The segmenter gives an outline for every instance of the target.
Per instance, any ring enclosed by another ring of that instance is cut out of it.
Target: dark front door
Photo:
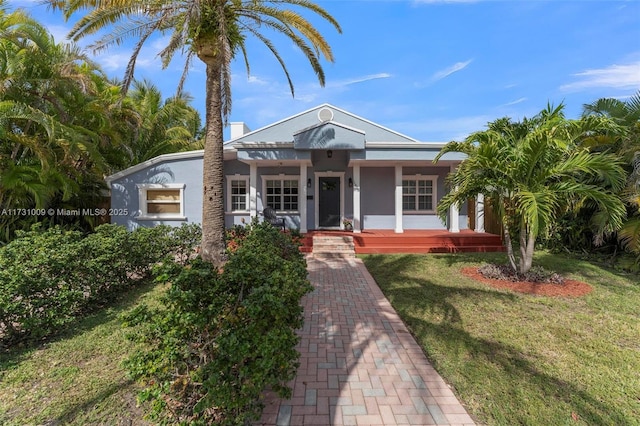
[[[319,227],[340,227],[340,177],[319,177]]]

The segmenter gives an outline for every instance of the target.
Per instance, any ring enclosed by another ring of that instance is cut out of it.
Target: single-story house
[[[455,233],[468,227],[467,207],[452,208],[445,224],[436,215],[436,205],[445,192],[445,177],[465,158],[462,154],[448,153],[435,165],[432,161],[444,144],[440,143],[422,142],[329,104],[323,104],[253,131],[241,122],[231,123],[231,139],[224,143],[225,203],[226,225],[230,227],[261,216],[264,208],[271,207],[286,221],[286,225],[303,233],[323,229],[343,229],[346,221],[351,222],[354,233],[369,229],[386,229],[401,233],[405,230],[424,229],[448,230]],[[111,192],[112,223],[122,224],[131,229],[159,224],[179,225],[184,222],[201,222],[203,150],[162,155],[111,175],[106,179]],[[474,208],[476,229],[482,231],[482,203]]]

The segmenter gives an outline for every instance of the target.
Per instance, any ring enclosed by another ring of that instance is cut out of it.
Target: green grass
[[[533,296],[497,290],[461,275],[460,268],[492,261],[505,262],[506,258],[500,254],[408,255],[363,255],[365,264],[439,372],[452,386],[469,411],[479,422],[490,425],[640,425],[640,280],[638,276],[621,274],[575,258],[542,252],[536,256],[535,263],[593,285],[593,293],[576,299]]]
[[[136,404],[137,385],[127,378],[121,362],[136,348],[135,344],[128,341],[118,316],[143,301],[148,302],[156,300],[163,290],[161,286],[146,284],[126,293],[121,300],[113,305],[75,323],[62,334],[43,344],[17,348],[8,353],[0,354],[0,424],[8,426],[41,425],[144,425],[148,424],[143,418],[143,412]]]

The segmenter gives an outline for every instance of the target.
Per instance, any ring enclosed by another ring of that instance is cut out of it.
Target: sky
[[[243,122],[254,130],[324,103],[331,104],[423,142],[445,142],[462,139],[472,132],[485,129],[488,122],[506,116],[517,120],[535,115],[547,105],[564,103],[566,117],[578,118],[584,105],[606,96],[626,100],[640,89],[640,1],[446,0],[317,0],[338,21],[343,29],[340,35],[329,24],[309,14],[305,15],[323,34],[332,47],[335,62],[322,61],[327,85],[321,87],[305,57],[288,39],[269,34],[285,62],[295,86],[295,97],[291,96],[285,76],[272,54],[257,39],[246,40],[252,74],[247,74],[241,55],[232,64],[232,111],[229,122]],[[167,38],[159,35],[142,50],[136,69],[136,78],[150,80],[159,87],[166,98],[174,93],[184,64],[176,59],[164,71],[156,55],[166,44]],[[37,0],[7,0],[8,8],[24,8],[62,43],[77,17],[68,22]],[[122,77],[132,49],[130,43],[93,57],[110,77]],[[193,98],[193,105],[204,115],[205,84],[204,65],[195,60],[185,87]],[[92,39],[84,39],[77,44],[88,47]]]

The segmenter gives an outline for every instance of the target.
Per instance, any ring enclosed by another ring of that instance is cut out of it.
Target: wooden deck
[[[499,252],[505,250],[499,235],[484,233],[479,233],[469,230],[463,230],[458,233],[452,233],[445,230],[406,230],[402,233],[396,233],[392,230],[368,230],[357,233],[342,231],[310,231],[304,234],[302,252],[313,252],[313,235],[349,236],[354,238],[356,254],[411,253],[443,253],[466,252]]]

